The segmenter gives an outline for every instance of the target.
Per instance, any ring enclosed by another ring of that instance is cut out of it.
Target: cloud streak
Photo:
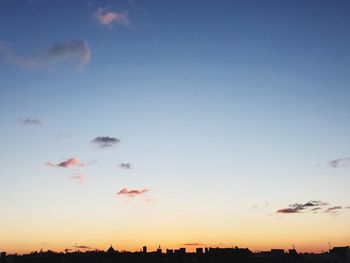
[[[300,209],[296,208],[283,208],[276,211],[278,213],[283,213],[287,214],[292,213],[299,213],[300,211]]]
[[[39,120],[40,119],[27,117],[19,120],[23,125],[34,126],[41,126],[42,124],[43,123]]]
[[[277,210],[276,213],[281,213],[288,214],[299,213],[304,210],[306,210],[310,208],[313,212],[314,211],[321,209],[322,206],[324,206],[328,205],[328,203],[320,201],[316,201],[314,200],[303,204],[299,203],[291,204],[286,208],[282,208]]]
[[[338,168],[350,165],[350,157],[342,157],[344,158],[339,158],[328,162],[329,166],[333,168]]]
[[[123,163],[123,162],[119,164],[119,167],[123,169],[127,169],[125,170],[131,169],[131,164],[129,163]]]
[[[147,192],[151,190],[147,189],[142,189],[138,190],[136,189],[130,189],[124,188],[118,192],[117,195],[123,195],[129,197],[135,197],[141,195],[142,195]]]
[[[105,8],[99,8],[94,14],[94,16],[100,24],[104,25],[105,26],[110,26],[113,24],[115,24],[126,27],[131,27],[131,23],[128,16],[128,13],[124,12],[113,11]]]
[[[341,206],[332,206],[334,207],[330,207],[324,211],[326,212],[324,213],[336,213],[344,208]]]
[[[85,166],[85,164],[80,162],[80,160],[75,158],[71,158],[64,161],[60,162],[56,164],[49,161],[50,162],[46,162],[46,166],[47,165],[51,167],[55,167],[66,168],[73,166],[81,166],[79,167]]]
[[[88,250],[93,249],[91,247],[84,245],[76,245],[72,247],[75,247],[73,248]]]
[[[106,148],[111,147],[121,142],[120,139],[112,137],[104,136],[100,137],[97,137],[92,140],[92,143],[96,144],[98,147],[102,148]]]
[[[204,244],[200,243],[192,242],[194,243],[185,243],[181,245],[188,246],[201,246]]]
[[[0,55],[3,59],[9,63],[17,66],[23,69],[43,69],[52,70],[56,69],[60,67],[73,65],[73,66],[78,68],[82,68],[90,62],[91,58],[91,51],[88,45],[85,41],[81,40],[73,40],[69,41],[63,42],[53,44],[53,45],[34,54],[26,55],[21,55],[14,51],[10,48],[5,45],[0,43]]]

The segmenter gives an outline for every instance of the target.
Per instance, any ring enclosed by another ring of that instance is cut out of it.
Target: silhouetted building
[[[114,254],[116,252],[114,248],[113,249],[112,244],[107,251],[108,254]]]
[[[203,254],[203,248],[196,248],[196,253],[199,254]]]
[[[271,249],[271,254],[275,256],[283,256],[284,254],[284,249]]]
[[[143,246],[142,251],[143,253],[147,253],[147,246]]]
[[[297,255],[298,255],[298,252],[294,249],[289,249],[288,252],[289,255],[294,255],[292,256]]]
[[[338,257],[337,258],[336,260],[340,262],[350,262],[350,250],[349,246],[344,246],[346,247],[334,247],[334,248],[330,250],[330,254],[334,257]]]
[[[175,254],[186,254],[186,248],[180,248],[175,250]]]
[[[6,252],[1,252],[0,257],[0,261],[1,263],[5,262],[6,254]]]

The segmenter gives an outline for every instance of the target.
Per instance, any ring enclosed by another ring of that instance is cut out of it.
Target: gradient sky
[[[255,250],[296,247],[299,251],[322,251],[331,246],[350,245],[350,139],[350,2],[345,0],[224,1],[216,0],[153,1],[139,0],[121,1],[106,0],[96,1],[0,0],[0,7],[0,193],[0,251],[28,252],[42,248],[61,251],[66,248],[76,249],[75,245],[106,250],[111,243],[116,249],[138,250],[142,245],[193,249],[197,246],[241,246]]]

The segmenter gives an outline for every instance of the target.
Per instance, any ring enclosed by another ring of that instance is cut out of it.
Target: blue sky
[[[0,225],[9,230],[0,244],[12,252],[22,246],[24,251],[40,248],[40,243],[51,244],[49,248],[62,249],[77,241],[101,248],[113,242],[122,242],[115,234],[102,234],[99,241],[89,238],[92,221],[83,221],[87,216],[102,221],[105,214],[111,221],[104,224],[121,233],[112,223],[121,220],[118,225],[127,229],[140,225],[151,227],[157,222],[164,228],[185,229],[188,236],[170,231],[167,235],[172,243],[159,233],[157,242],[146,230],[141,237],[155,247],[162,238],[165,244],[174,246],[191,241],[206,244],[244,245],[263,249],[265,240],[249,240],[249,226],[244,225],[245,233],[232,226],[231,222],[250,222],[271,231],[270,245],[287,246],[292,239],[305,250],[319,250],[327,245],[327,240],[340,245],[350,237],[350,229],[346,223],[350,216],[349,183],[350,116],[349,65],[350,52],[349,15],[350,3],[346,1],[57,1],[34,0],[17,1],[0,1],[0,146],[1,180],[0,205],[9,212],[0,221]],[[57,222],[50,224],[32,241],[19,241],[22,231],[16,234],[14,222],[23,229],[32,229],[41,225],[44,217],[51,221],[50,212]],[[314,217],[305,209],[297,210],[293,203],[303,204],[311,200],[319,200],[329,205]],[[65,229],[73,223],[80,225],[73,240],[45,237],[56,229]],[[300,233],[286,241],[280,239],[276,229],[282,232],[299,225],[299,219],[305,222]],[[121,140],[103,150],[91,141],[100,135]],[[70,158],[77,158],[84,167],[50,167],[45,163],[58,164]],[[139,239],[131,234],[124,248],[134,249]],[[140,191],[136,196],[115,195],[124,188]],[[319,239],[309,240],[310,227],[319,224],[320,229],[314,229]],[[320,232],[324,223],[339,226],[327,232]],[[197,225],[209,230],[201,236],[196,231]],[[131,163],[131,169],[120,169],[120,162]],[[342,206],[337,213],[328,213],[327,208]],[[276,211],[290,207],[294,215]],[[144,213],[151,214],[143,220],[133,221]],[[74,176],[83,176],[85,181],[81,185]],[[87,203],[99,214],[86,210]],[[33,221],[24,220],[29,214]],[[329,163],[338,160],[333,167]]]

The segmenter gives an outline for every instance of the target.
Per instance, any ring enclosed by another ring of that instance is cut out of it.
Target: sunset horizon
[[[326,244],[322,247],[314,247],[309,245],[304,247],[299,247],[294,245],[286,246],[277,245],[272,247],[266,246],[239,246],[230,244],[226,245],[221,242],[217,244],[200,244],[196,245],[190,244],[176,244],[172,245],[169,242],[169,246],[162,246],[161,244],[149,246],[147,244],[141,243],[143,245],[138,246],[134,246],[124,247],[121,245],[110,243],[105,245],[95,246],[82,245],[78,243],[74,243],[66,247],[62,246],[54,246],[47,244],[43,244],[34,249],[22,250],[19,249],[15,250],[7,250],[6,253],[10,255],[23,255],[42,252],[44,253],[50,251],[56,253],[74,253],[78,252],[82,253],[98,251],[106,252],[110,247],[121,253],[130,252],[134,253],[142,251],[142,247],[146,246],[149,252],[156,252],[159,246],[162,251],[162,253],[166,253],[166,249],[177,250],[175,249],[185,248],[187,253],[195,253],[197,248],[218,248],[222,249],[233,248],[248,249],[254,253],[268,252],[274,249],[280,249],[286,252],[291,249],[295,249],[299,253],[304,253],[319,254],[329,252],[332,248],[337,247],[347,247],[349,244],[337,244],[334,247],[329,244]]]
[[[139,251],[146,245],[149,251],[185,248],[189,252],[196,252],[196,248],[247,248],[252,252],[294,248],[299,253],[315,253],[329,256],[346,254],[349,258],[340,263],[350,263],[350,147],[350,1],[238,0],[73,0],[0,0],[0,180],[0,251],[9,255],[45,251],[107,250],[111,245],[119,251]],[[287,263],[327,263],[322,261],[302,261],[300,256],[290,259]],[[345,252],[335,252],[337,247],[346,247]],[[230,255],[241,255],[236,250],[228,250]]]

